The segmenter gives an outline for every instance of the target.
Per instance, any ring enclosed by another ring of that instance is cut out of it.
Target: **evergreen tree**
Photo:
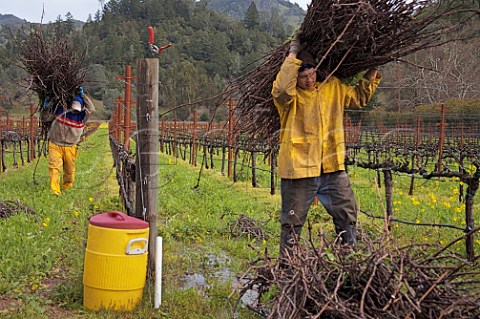
[[[74,31],[74,22],[73,15],[69,12],[67,12],[65,16],[64,27],[66,33],[69,34]]]
[[[260,29],[260,16],[253,1],[246,16],[250,29],[245,27],[243,21],[234,20],[207,7],[203,1],[181,0],[111,0],[87,20],[81,31],[74,30],[70,33],[65,22],[73,22],[73,16],[67,14],[64,21],[61,16],[47,28],[56,36],[68,36],[80,51],[86,51],[85,64],[88,68],[84,86],[88,93],[98,100],[103,100],[108,113],[122,89],[122,83],[114,76],[123,74],[125,64],[135,67],[136,60],[145,56],[148,39],[148,27],[152,26],[155,31],[155,43],[158,47],[172,42],[172,47],[157,56],[160,62],[161,72],[160,103],[163,109],[169,109],[174,105],[186,104],[201,100],[205,100],[197,111],[212,114],[215,102],[209,99],[224,89],[228,82],[252,68],[261,55],[284,40],[265,32]],[[4,47],[0,47],[0,65],[8,65],[8,58],[15,55],[14,46],[7,43]],[[188,119],[191,115],[189,107],[179,109],[176,113],[179,119]],[[15,37],[22,38],[22,32]]]
[[[253,29],[258,28],[258,27],[260,23],[260,19],[258,10],[254,1],[252,1],[250,5],[245,14],[244,21],[244,26],[248,29]]]
[[[97,10],[96,14],[95,12],[94,20],[95,22],[99,22],[101,21],[102,13],[101,14],[100,10]]]

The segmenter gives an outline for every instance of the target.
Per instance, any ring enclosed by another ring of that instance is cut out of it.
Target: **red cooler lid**
[[[90,218],[90,224],[95,226],[107,228],[122,229],[141,229],[148,228],[149,224],[146,222],[137,218],[129,216],[126,214],[119,212],[115,211],[107,213],[98,214]]]

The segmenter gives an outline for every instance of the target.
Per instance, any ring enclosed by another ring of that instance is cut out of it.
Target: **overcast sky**
[[[96,12],[101,9],[101,2],[108,2],[108,0],[0,0],[0,14],[12,14],[24,20],[39,23],[42,17],[42,12],[44,12],[43,19],[43,23],[55,21],[60,14],[63,20],[68,12],[72,14],[74,19],[85,22],[91,13],[93,19]],[[307,10],[307,3],[311,3],[311,0],[290,0],[290,2],[299,4],[303,9]]]

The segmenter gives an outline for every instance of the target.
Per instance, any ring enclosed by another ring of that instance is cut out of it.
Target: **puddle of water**
[[[255,308],[256,308],[258,300],[259,295],[257,291],[256,290],[248,289],[240,299],[243,306],[249,306]],[[236,290],[240,292],[242,286],[246,284],[247,284],[247,280],[243,280],[243,284],[239,284],[240,288]]]
[[[231,281],[232,289],[239,293],[248,280],[239,280],[228,266],[230,264],[230,260],[226,254],[218,255],[208,254],[205,258],[205,265],[209,268],[216,268],[216,271],[211,274],[212,278],[223,283]],[[211,286],[204,275],[200,273],[193,273],[184,275],[177,279],[182,290],[186,290],[192,288],[200,291],[204,291]],[[240,299],[242,306],[246,306],[255,307],[258,300],[258,292],[254,290],[248,290]]]
[[[195,288],[199,290],[204,290],[208,285],[204,276],[200,274],[195,273],[193,274],[185,275],[180,278],[180,282],[181,288],[182,290],[186,290],[191,288]]]

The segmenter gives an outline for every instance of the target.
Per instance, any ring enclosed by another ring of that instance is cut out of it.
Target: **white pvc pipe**
[[[156,237],[155,254],[155,258],[156,256],[155,263],[155,301],[154,299],[155,306],[155,310],[159,308],[161,304],[161,300],[162,278],[162,237],[158,236]]]

